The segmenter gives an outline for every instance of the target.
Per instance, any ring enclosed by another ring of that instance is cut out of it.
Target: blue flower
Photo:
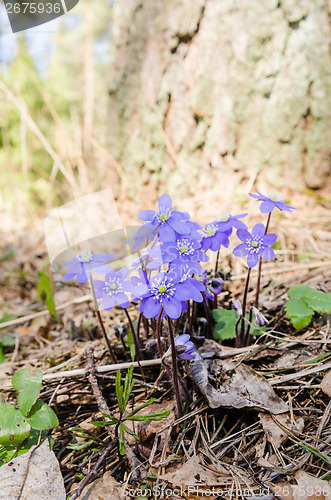
[[[269,196],[266,196],[257,191],[257,194],[249,193],[250,196],[262,202],[260,206],[260,211],[263,213],[270,213],[276,208],[283,211],[288,211],[290,212],[296,208],[289,205],[284,202],[284,198],[279,194],[273,193],[269,193]]]
[[[190,335],[188,334],[183,334],[175,338],[175,343],[177,355],[178,358],[184,360],[191,360],[195,359],[195,355],[193,353],[194,349],[194,345],[192,341],[190,341]]]
[[[238,229],[237,234],[238,237],[243,243],[234,248],[233,255],[243,257],[247,255],[247,263],[248,267],[252,268],[258,263],[259,257],[261,257],[267,260],[272,260],[275,256],[274,252],[270,247],[277,239],[277,235],[273,233],[265,234],[265,226],[261,223],[254,225],[251,235],[247,230]]]
[[[233,228],[240,229],[247,229],[247,225],[242,222],[243,221],[237,220],[245,217],[249,214],[247,213],[241,214],[234,216],[233,216],[228,212],[224,212],[218,219],[215,223],[216,224],[217,224],[219,230],[224,232],[227,231],[231,230],[231,233]]]
[[[158,317],[162,307],[163,307],[165,315],[168,315],[171,319],[175,319],[179,317],[182,311],[182,302],[192,299],[197,296],[197,289],[185,281],[180,283],[181,276],[178,272],[172,271],[167,273],[161,272],[150,279],[149,283],[145,285],[144,293],[141,296],[140,312],[143,312],[146,318]],[[200,293],[201,299],[198,300],[200,303],[203,299]]]
[[[211,249],[213,251],[218,251],[221,245],[228,248],[230,243],[229,236],[231,235],[232,229],[226,230],[228,231],[219,230],[217,221],[213,223],[209,223],[202,231],[201,249],[204,251]]]
[[[77,276],[77,281],[80,283],[84,283],[88,281],[90,277],[93,270],[101,274],[109,273],[109,267],[105,263],[113,259],[114,256],[111,254],[95,254],[94,256],[90,250],[85,249],[80,252],[71,260],[63,264],[65,266],[70,266],[70,267],[64,277],[66,279],[71,279]]]
[[[186,222],[189,218],[189,213],[181,212],[172,209],[172,202],[171,197],[167,194],[162,194],[158,202],[159,211],[149,210],[144,210],[140,212],[139,217],[142,220],[148,222],[147,230],[150,231],[150,227],[157,234],[158,234],[162,242],[172,241],[176,241],[176,233],[183,235],[187,235],[191,233],[192,229],[191,225],[187,225]]]
[[[201,251],[201,245],[198,241],[185,237],[179,237],[177,241],[165,243],[152,249],[149,253],[150,257],[157,258],[146,266],[149,269],[155,269],[159,267],[163,264],[171,264],[173,267],[177,267],[184,270],[189,268],[192,273],[200,275],[203,271],[199,261],[207,262],[209,259],[204,252]]]
[[[222,279],[218,278],[209,278],[206,271],[205,270],[202,276],[202,284],[204,285],[205,289],[206,302],[208,305],[208,301],[207,299],[213,300],[215,296],[219,295],[221,292],[223,288],[224,281]]]
[[[126,281],[129,272],[128,268],[124,267],[117,272],[110,270],[105,276],[105,280],[93,280],[97,299],[103,298],[103,307],[105,311],[113,308],[117,304],[123,308],[128,307],[130,302],[125,292],[131,292],[131,285],[130,281]]]

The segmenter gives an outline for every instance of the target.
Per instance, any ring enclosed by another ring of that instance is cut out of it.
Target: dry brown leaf
[[[200,462],[199,457],[194,455],[182,466],[177,465],[176,470],[165,474],[160,479],[169,483],[176,489],[184,488],[187,486],[191,486],[193,492],[186,497],[192,500],[204,498],[215,498],[218,496],[217,491],[218,490],[217,486],[221,487],[224,483],[219,479],[220,475],[224,478],[224,474],[228,472],[224,469],[218,474],[210,470],[202,464]],[[215,487],[215,495],[210,494],[214,485]],[[199,494],[198,496],[194,494],[199,487]],[[206,495],[203,494],[203,489],[206,488]]]
[[[274,414],[284,413],[288,411],[288,405],[278,397],[266,379],[262,376],[258,374],[251,368],[243,364],[237,364],[221,360],[214,361],[209,370],[211,374],[221,382],[219,389],[215,389],[209,381],[208,365],[197,350],[194,350],[195,358],[191,363],[189,369],[189,374],[201,391],[206,397],[211,408],[225,407],[232,408],[247,408],[267,410]]]
[[[294,475],[298,485],[297,491],[294,491],[294,500],[305,500],[309,498],[309,500],[331,500],[331,487],[327,481],[319,479],[314,476],[307,473],[302,470],[298,470]],[[300,489],[305,492],[305,496],[300,495]]]
[[[281,445],[285,444],[288,439],[288,436],[282,428],[267,414],[259,413],[259,417],[268,440],[273,442],[273,443],[278,449]],[[285,414],[277,417],[277,420],[283,425],[292,431],[302,432],[304,428],[304,421],[302,418],[298,418],[295,422],[295,425],[292,425],[291,419],[289,414]]]
[[[121,492],[123,485],[117,482],[111,474],[111,472],[106,472],[101,479],[94,481],[82,495],[81,500],[121,500]],[[75,489],[80,485],[75,485]]]
[[[47,439],[39,446],[33,446],[28,453],[14,459],[0,468],[1,498],[5,499],[36,500],[44,500],[48,499],[57,500],[66,500],[66,494],[63,481],[59,465],[54,453],[49,448],[48,440]]]
[[[294,475],[298,485],[292,485],[288,483],[280,483],[274,486],[273,488],[276,494],[285,500],[331,500],[331,487],[327,481],[319,479],[307,473],[302,470],[298,470]]]
[[[321,387],[322,391],[330,397],[331,397],[331,370],[324,375],[324,376],[321,383]]]

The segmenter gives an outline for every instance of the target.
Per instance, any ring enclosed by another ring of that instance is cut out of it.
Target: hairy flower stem
[[[172,377],[173,382],[176,401],[177,404],[178,416],[181,417],[183,416],[183,412],[182,405],[179,393],[179,384],[178,377],[177,360],[176,349],[171,319],[167,316],[168,321],[169,333],[170,343],[171,347],[172,365],[173,370]]]
[[[262,264],[262,260],[260,256],[259,262],[258,273],[256,289],[255,303],[255,307],[258,308],[259,299],[260,291],[261,274]],[[271,211],[268,215],[267,221],[265,229],[265,234],[267,233],[270,221],[271,215]]]
[[[163,310],[163,308],[161,308],[157,321],[156,330],[156,335],[159,353],[161,358],[163,357],[164,353],[162,346],[161,337],[161,318]]]
[[[95,293],[94,284],[93,286],[92,276],[90,276],[89,281],[90,286],[95,309],[99,323],[102,332],[108,348],[109,353],[111,358],[114,363],[117,363],[117,359],[114,351],[111,345],[102,320],[97,301]]]
[[[218,266],[219,262],[220,248],[217,252],[215,267],[214,272],[214,277],[217,278],[218,278]],[[214,295],[213,304],[214,302],[214,309],[217,309],[218,305],[218,302],[217,295]]]
[[[142,367],[140,363],[141,357],[140,347],[139,344],[133,324],[130,316],[126,308],[124,308],[125,313],[128,320],[135,346],[135,351],[138,365],[140,369],[144,382],[146,382],[145,376]]]
[[[205,299],[203,302],[206,315],[207,323],[207,337],[210,339],[212,339],[212,332],[211,321],[212,321],[209,308],[205,301]]]
[[[247,298],[251,269],[250,267],[248,270],[245,287],[243,299],[242,316],[241,322],[240,341],[240,347],[244,347],[245,329],[245,320],[246,308]]]

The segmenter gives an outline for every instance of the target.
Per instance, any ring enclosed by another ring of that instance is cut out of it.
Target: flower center
[[[255,236],[250,239],[247,240],[246,243],[248,247],[249,253],[259,253],[260,249],[263,245],[262,242],[262,238],[258,236]]]
[[[269,192],[268,196],[272,201],[277,202],[283,202],[284,200],[283,196],[281,194],[273,192]]]
[[[109,282],[105,282],[104,291],[109,295],[120,293],[122,290],[122,288],[121,283],[120,283],[118,278],[115,278],[114,281]]]
[[[158,214],[160,222],[162,223],[166,221],[170,218],[171,212],[169,209],[161,209]]]
[[[185,245],[184,245],[180,248],[180,252],[183,254],[187,253],[188,249],[189,248]]]
[[[164,294],[167,290],[167,289],[166,285],[160,285],[158,288],[158,290],[160,294]]]
[[[229,220],[230,216],[231,216],[229,212],[225,212],[218,218],[219,222],[227,222]]]
[[[214,236],[217,230],[217,227],[214,225],[213,225],[206,227],[203,231],[203,237],[209,237]]]
[[[92,259],[92,254],[91,250],[85,249],[84,249],[76,255],[79,261],[83,263],[87,263],[91,261]]]

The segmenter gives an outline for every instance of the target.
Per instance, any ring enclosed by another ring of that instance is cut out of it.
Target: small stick
[[[94,355],[93,348],[89,346],[86,349],[86,373],[93,392],[94,397],[96,401],[100,412],[110,414],[110,411],[108,405],[105,400],[99,387],[94,363]],[[107,426],[107,432],[111,428]]]
[[[91,478],[96,472],[110,451],[116,446],[119,439],[118,437],[115,437],[104,449],[100,455],[99,458],[94,466],[89,473],[84,479],[78,488],[75,492],[69,499],[70,500],[74,500],[79,497],[82,492],[84,488],[90,480]]]

